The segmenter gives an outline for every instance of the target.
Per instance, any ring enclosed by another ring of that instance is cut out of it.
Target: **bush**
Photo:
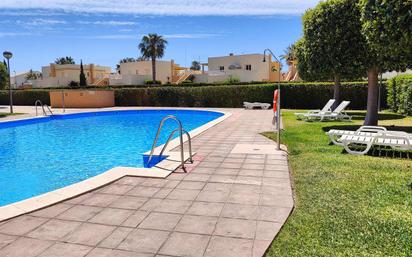
[[[236,77],[232,76],[228,76],[230,77],[224,81],[224,84],[236,84],[240,82],[240,79]]]
[[[156,81],[150,80],[146,80],[144,81],[145,85],[160,85],[163,83],[161,81],[157,80]]]
[[[29,90],[13,90],[13,103],[16,105],[27,105],[32,106],[34,105],[36,100],[41,100],[43,104],[51,105],[50,104],[49,90],[37,90],[31,89]],[[8,105],[9,103],[9,94],[7,90],[1,90],[0,93],[0,104],[4,105]]]
[[[68,85],[69,85],[69,88],[79,88],[80,86],[79,82],[75,81],[70,81]]]
[[[263,85],[242,85],[190,87],[191,86],[180,87],[176,86],[164,87],[115,89],[115,100],[117,106],[166,106],[175,107],[179,106],[184,107],[241,107],[244,101],[272,103],[273,97],[273,92],[277,85],[273,84],[267,84]],[[282,108],[299,109],[317,109],[323,107],[326,102],[333,96],[333,83],[281,83],[281,100]],[[367,82],[360,82],[358,83],[342,83],[342,99],[351,101],[349,108],[354,109],[365,109],[367,101]],[[381,93],[381,107],[386,108],[386,92]]]
[[[397,113],[405,115],[412,115],[412,74],[407,74],[403,75],[400,75],[393,78],[388,81],[388,105],[391,110]]]

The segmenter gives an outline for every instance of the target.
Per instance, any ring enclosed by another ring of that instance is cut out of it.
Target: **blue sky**
[[[9,50],[13,52],[12,69],[18,72],[31,69],[36,70],[62,56],[72,56],[78,63],[82,58],[84,63],[93,63],[114,67],[121,58],[139,56],[137,46],[142,35],[149,33],[157,33],[165,36],[169,42],[164,59],[173,59],[181,65],[190,65],[192,60],[207,61],[207,57],[226,55],[230,53],[240,54],[245,53],[260,53],[266,48],[270,48],[277,54],[282,54],[285,48],[301,36],[301,15],[305,9],[315,6],[318,0],[228,0],[224,1],[212,0],[195,1],[177,0],[131,0],[125,1],[99,0],[0,0],[0,51]]]

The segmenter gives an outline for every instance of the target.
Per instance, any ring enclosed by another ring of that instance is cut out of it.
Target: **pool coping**
[[[0,222],[28,213],[47,207],[52,205],[75,197],[99,188],[111,183],[126,176],[161,178],[165,178],[181,166],[180,153],[170,151],[180,145],[179,137],[169,141],[169,143],[164,155],[168,157],[151,168],[115,167],[98,175],[91,177],[87,179],[46,193],[13,203],[0,207]],[[207,111],[221,113],[224,115],[190,131],[189,134],[193,138],[229,118],[232,114],[229,112],[214,110],[192,108],[188,109],[184,108],[156,109],[147,108],[143,109],[133,109],[136,110],[180,110]],[[2,122],[9,122],[33,119],[39,119],[43,117],[34,117],[30,118],[24,118],[16,120]],[[163,144],[155,148],[154,155],[160,152],[165,144]],[[92,112],[101,112],[114,111],[110,109],[105,109],[101,110],[90,111]],[[189,158],[189,153],[184,151],[184,158],[186,162]],[[57,115],[67,115],[85,112],[72,112],[74,113],[60,114]],[[116,109],[115,111],[125,111],[131,109]],[[184,142],[189,141],[185,137]],[[149,151],[143,154],[149,154]],[[197,154],[194,151],[192,155]]]

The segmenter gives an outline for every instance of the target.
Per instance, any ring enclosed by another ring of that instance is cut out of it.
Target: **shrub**
[[[263,85],[242,85],[193,87],[187,86],[182,87],[176,86],[162,87],[115,89],[115,98],[117,106],[168,106],[175,107],[179,106],[184,107],[241,107],[244,101],[272,103],[273,92],[277,85],[273,84],[267,84]],[[329,99],[333,97],[333,83],[283,83],[281,86],[281,100],[282,108],[301,109],[317,109],[323,106]],[[367,100],[367,82],[360,82],[358,83],[342,83],[342,99],[351,101],[350,109],[365,109]],[[382,92],[381,107],[386,108],[386,92]]]
[[[68,84],[70,88],[79,88],[80,86],[79,82],[75,81],[70,81],[69,84]]]
[[[387,88],[388,96],[388,105],[391,110],[400,114],[408,115],[412,115],[412,74],[403,74],[405,75],[400,75],[393,78],[388,81],[388,90]]]
[[[236,84],[240,82],[240,79],[236,77],[230,75],[229,78],[224,81],[224,84]]]
[[[161,81],[157,80],[156,81],[150,80],[146,80],[144,81],[145,85],[160,85],[163,83]]]
[[[13,103],[16,105],[26,105],[33,106],[36,100],[40,100],[43,102],[42,103],[50,105],[50,101],[49,92],[48,90],[37,90],[31,89],[29,90],[13,90]],[[9,103],[9,94],[7,90],[1,90],[0,93],[0,104],[4,105],[8,105]]]

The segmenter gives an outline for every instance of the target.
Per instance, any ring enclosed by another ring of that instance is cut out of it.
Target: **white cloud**
[[[49,9],[57,11],[91,13],[121,13],[151,15],[214,15],[218,16],[237,15],[270,15],[283,14],[294,15],[303,13],[308,8],[315,6],[320,0],[224,0],[207,0],[197,1],[177,0],[173,1],[167,0],[130,0],[126,1],[110,0],[0,0],[0,8],[6,8],[19,10],[24,9]]]
[[[128,21],[121,21],[109,20],[107,21],[79,21],[76,23],[83,24],[101,25],[106,26],[130,26],[138,24],[136,22]]]
[[[29,36],[34,34],[31,33],[20,33],[4,32],[0,32],[0,38],[9,37],[25,36]]]
[[[16,23],[17,24],[25,26],[48,26],[57,25],[66,24],[66,21],[54,19],[48,19],[38,18],[33,20],[25,21],[17,20]]]

